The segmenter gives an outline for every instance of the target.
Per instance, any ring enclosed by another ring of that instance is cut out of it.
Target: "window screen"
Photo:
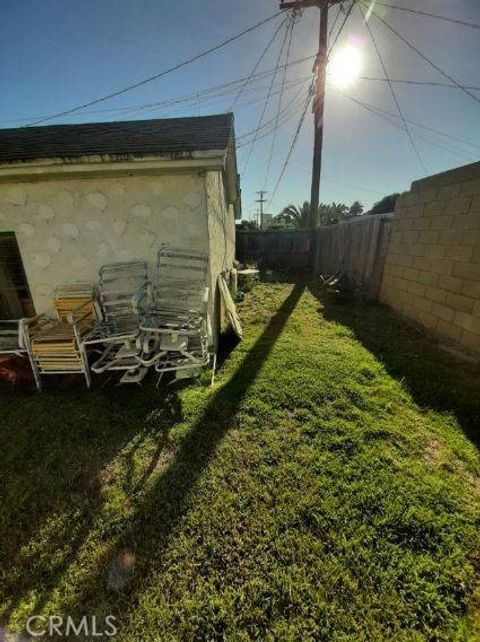
[[[13,319],[34,315],[34,308],[19,249],[16,239],[15,234],[10,232],[0,232],[0,319]]]

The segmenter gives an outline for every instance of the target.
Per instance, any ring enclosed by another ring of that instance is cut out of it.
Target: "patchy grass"
[[[475,366],[457,363],[426,338],[380,307],[331,305],[306,283],[258,285],[241,307],[247,337],[225,361],[214,389],[201,385],[167,389],[108,388],[86,391],[79,387],[36,394],[3,395],[0,422],[2,517],[0,524],[0,619],[19,632],[32,613],[117,616],[118,640],[291,640],[366,641],[479,640],[480,630],[475,601],[480,561],[480,457],[472,440],[478,431],[480,372]]]

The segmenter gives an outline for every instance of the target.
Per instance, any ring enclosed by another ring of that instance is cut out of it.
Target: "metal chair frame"
[[[143,335],[142,355],[138,362],[147,367],[153,366],[162,377],[164,372],[199,369],[208,365],[212,356],[208,348],[208,340],[211,335],[211,327],[207,308],[209,291],[207,283],[209,261],[208,256],[200,252],[162,246],[158,251],[152,305],[140,325]]]
[[[24,318],[12,320],[0,320],[0,355],[10,355],[22,358],[28,358],[37,388],[41,388],[40,376],[35,362],[28,348],[28,340],[26,336],[26,331],[25,324],[29,319]]]
[[[133,358],[140,353],[136,343],[140,333],[140,314],[149,296],[150,283],[148,279],[148,270],[146,261],[132,261],[106,265],[101,268],[99,274],[99,292],[97,306],[97,312],[98,320],[90,334],[83,338],[83,344],[87,350],[94,346],[98,346],[101,356],[91,367],[92,371],[99,374],[112,370],[117,370],[130,372],[139,368],[139,363]]]

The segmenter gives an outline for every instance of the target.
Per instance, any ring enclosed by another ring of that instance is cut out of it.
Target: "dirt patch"
[[[165,470],[172,463],[175,458],[177,453],[176,450],[163,450],[159,455],[155,465],[155,472],[161,472]]]
[[[439,440],[433,439],[428,441],[424,451],[424,455],[426,460],[428,464],[434,464],[438,463],[443,445]]]

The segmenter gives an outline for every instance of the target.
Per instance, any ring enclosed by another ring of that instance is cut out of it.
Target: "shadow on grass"
[[[437,341],[419,328],[408,322],[384,305],[364,304],[356,302],[336,302],[318,284],[311,282],[308,287],[321,305],[320,313],[328,320],[336,322],[350,328],[358,340],[383,363],[390,375],[401,381],[419,407],[436,411],[453,413],[471,441],[480,449],[480,365],[459,359],[440,347]]]
[[[162,445],[166,442],[170,428],[183,417],[176,393],[158,391],[154,389],[136,389],[126,396],[114,388],[102,390],[53,390],[43,393],[3,395],[0,425],[0,439],[2,443],[2,490],[2,518],[0,528],[2,620],[8,621],[12,612],[27,596],[41,587],[45,589],[42,596],[35,604],[35,612],[41,610],[46,598],[72,563],[92,528],[105,500],[101,493],[101,473],[122,450],[130,460],[146,440],[153,437]],[[147,470],[137,484],[137,489],[146,482],[151,471]],[[161,417],[156,416],[159,405],[162,409]]]
[[[215,454],[216,449],[229,429],[235,425],[235,415],[262,365],[269,355],[305,289],[304,284],[296,284],[247,354],[231,378],[210,397],[208,404],[187,435],[169,466],[139,499],[132,516],[124,519],[110,539],[110,546],[103,548],[102,556],[75,588],[74,595],[62,603],[62,612],[72,616],[81,616],[85,613],[93,611],[101,605],[108,605],[108,613],[120,616],[127,610],[135,609],[136,601],[140,598],[142,586],[155,569],[161,566],[162,557],[176,528],[188,511],[190,493]],[[128,590],[114,593],[108,585],[109,574],[124,550],[133,550],[136,558],[134,583],[128,586]],[[62,575],[58,572],[57,583],[51,583],[31,613],[39,613],[53,591],[58,587]],[[96,513],[94,512],[83,531],[92,528]],[[70,558],[62,566],[62,572],[77,560]],[[151,464],[145,474],[145,480],[150,476],[155,466]],[[82,531],[82,539],[88,534]]]

